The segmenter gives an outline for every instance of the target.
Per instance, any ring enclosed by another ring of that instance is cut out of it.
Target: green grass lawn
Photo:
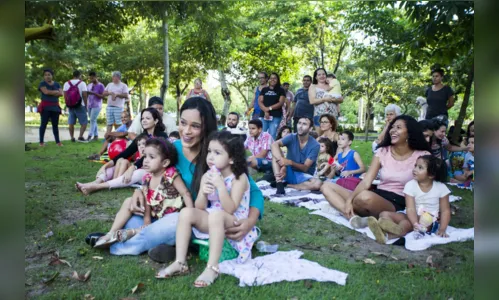
[[[67,142],[63,148],[59,148],[53,143],[48,143],[44,149],[34,144],[29,145],[32,150],[25,152],[25,296],[46,299],[83,299],[87,293],[99,299],[119,299],[127,297],[144,299],[181,298],[206,299],[447,299],[470,299],[474,297],[474,266],[473,241],[437,246],[425,251],[411,252],[402,247],[381,245],[356,232],[337,225],[322,217],[309,214],[306,209],[292,207],[266,202],[264,219],[258,224],[262,231],[261,239],[280,245],[280,250],[299,250],[304,252],[304,258],[317,262],[323,266],[349,273],[346,286],[312,281],[284,282],[258,287],[239,288],[237,278],[222,274],[213,286],[206,289],[197,289],[191,286],[204,267],[195,254],[189,262],[192,271],[191,275],[167,280],[156,280],[153,275],[162,265],[152,262],[146,255],[121,257],[111,256],[108,252],[92,249],[85,243],[84,238],[88,233],[97,231],[106,232],[123,199],[131,195],[132,189],[101,191],[86,198],[74,190],[74,182],[93,180],[99,164],[86,161],[85,157],[96,150],[101,143],[80,144]],[[452,188],[453,194],[462,196],[463,200],[457,203],[460,209],[452,218],[450,225],[463,228],[473,227],[473,197],[471,192]],[[361,153],[365,163],[369,163],[372,157],[369,143],[354,142],[354,148]],[[86,282],[80,282],[71,278],[73,271],[84,273],[91,269],[91,278]],[[53,251],[58,251],[61,258],[69,262],[71,267],[64,264],[49,266]],[[131,289],[141,282],[145,286],[133,295]],[[375,265],[363,263],[367,257],[376,261]],[[429,266],[426,261],[431,254],[434,266]],[[53,235],[47,238],[46,234],[51,231]],[[259,255],[254,249],[254,255]]]

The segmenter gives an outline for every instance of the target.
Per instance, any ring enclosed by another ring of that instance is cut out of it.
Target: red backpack
[[[74,108],[80,106],[81,104],[82,99],[79,91],[78,86],[82,81],[81,80],[75,85],[72,84],[70,79],[68,83],[70,87],[69,88],[66,92],[65,95],[65,100],[66,106],[70,108]]]

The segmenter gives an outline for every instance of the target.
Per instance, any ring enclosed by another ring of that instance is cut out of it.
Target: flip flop
[[[109,232],[103,236],[96,241],[94,246],[92,247],[99,249],[105,248],[110,245],[115,244],[113,243],[117,242],[117,237],[116,232]],[[110,236],[111,237],[107,240],[102,239],[106,236]]]
[[[189,274],[190,271],[189,268],[185,262],[182,262],[178,260],[177,260],[171,264],[166,268],[161,270],[157,273],[155,277],[159,279],[164,279],[171,278],[177,276],[183,276]],[[174,263],[178,263],[180,266],[180,270],[176,271],[170,272],[167,271],[169,267],[173,265]],[[159,275],[162,274],[164,275]]]

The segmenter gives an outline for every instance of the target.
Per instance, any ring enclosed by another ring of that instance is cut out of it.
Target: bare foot
[[[83,195],[87,196],[94,191],[97,190],[96,184],[92,183],[83,184],[77,182],[76,184],[76,188],[80,191],[81,191]]]

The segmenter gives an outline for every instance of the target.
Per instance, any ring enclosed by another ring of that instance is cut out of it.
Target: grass
[[[85,160],[86,156],[99,147],[98,143],[83,144],[67,143],[60,149],[53,143],[48,143],[44,149],[31,143],[32,150],[25,152],[25,290],[26,296],[47,299],[59,298],[82,299],[87,293],[99,299],[118,299],[126,297],[148,298],[251,299],[399,299],[403,298],[420,299],[469,299],[474,297],[474,264],[473,241],[439,246],[418,252],[409,252],[402,247],[379,245],[365,236],[335,224],[319,216],[309,215],[306,209],[292,207],[266,202],[264,219],[258,224],[262,231],[262,240],[280,245],[280,250],[299,250],[305,253],[302,257],[317,262],[323,266],[349,273],[346,286],[313,281],[283,282],[265,286],[240,288],[235,277],[222,275],[213,286],[207,289],[195,289],[191,285],[204,266],[195,255],[189,262],[193,271],[191,275],[170,280],[156,280],[153,275],[162,265],[150,261],[146,255],[121,257],[111,256],[108,252],[92,249],[84,241],[85,236],[91,232],[107,230],[122,200],[131,194],[131,189],[104,191],[85,197],[75,191],[74,182],[93,180],[99,165]],[[453,194],[462,196],[463,200],[456,204],[461,208],[451,221],[452,226],[466,228],[473,226],[473,197],[471,192],[452,188]],[[366,164],[371,161],[370,143],[355,142],[353,147],[361,153]],[[48,266],[53,251],[58,251],[61,257],[71,263],[71,267],[63,264]],[[84,273],[90,269],[92,273],[88,282],[81,282],[71,279],[72,272]],[[140,283],[144,283],[144,287],[133,295],[131,289]],[[434,267],[427,266],[426,260],[429,255],[433,257]],[[362,262],[367,257],[377,262],[373,265]],[[49,232],[53,232],[52,237],[44,237]],[[55,276],[55,280],[42,283]],[[103,260],[93,259],[99,255]]]

